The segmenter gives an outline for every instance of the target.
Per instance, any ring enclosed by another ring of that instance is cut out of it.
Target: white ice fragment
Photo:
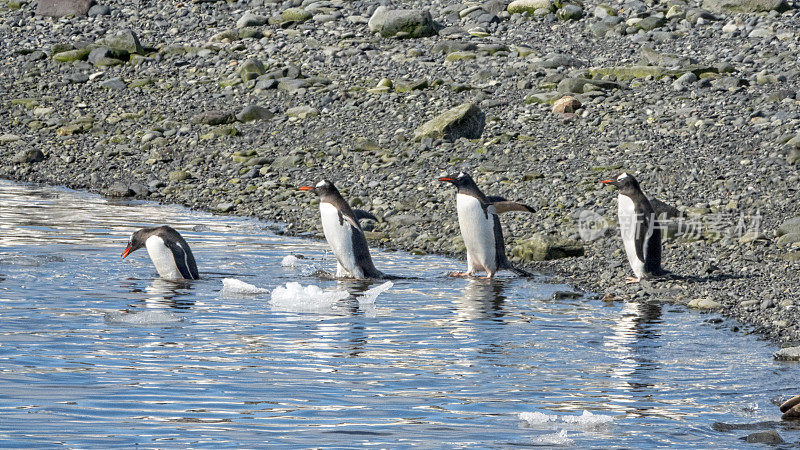
[[[312,260],[307,259],[303,258],[299,258],[294,255],[286,255],[281,262],[281,266],[286,268],[299,269],[301,275],[310,275],[320,270],[320,266]]]
[[[543,435],[535,437],[532,441],[536,444],[549,445],[555,445],[566,446],[573,445],[574,441],[567,436],[567,431],[563,429],[556,433]]]
[[[537,411],[538,412],[523,412],[518,415],[520,419],[525,421],[532,425],[540,424],[550,422],[554,422],[558,420],[558,416],[545,414]]]
[[[566,423],[575,423],[581,425],[598,425],[612,422],[615,417],[608,415],[594,414],[589,411],[584,410],[581,416],[562,416],[562,421]]]
[[[298,267],[303,265],[300,261],[302,260],[293,255],[287,255],[282,259],[281,263],[281,267]]]
[[[372,305],[375,301],[378,296],[389,289],[393,286],[393,282],[388,281],[373,288],[371,288],[366,291],[361,295],[357,297],[358,301],[361,306]]]
[[[222,280],[223,284],[222,294],[236,294],[240,295],[245,294],[249,295],[252,294],[261,294],[268,293],[269,289],[264,289],[236,279],[230,278],[225,278]]]
[[[273,307],[284,310],[298,312],[323,312],[331,310],[337,301],[347,298],[350,294],[346,291],[341,290],[325,291],[315,285],[302,286],[299,282],[289,282],[285,287],[279,286],[272,291],[270,303]]]
[[[168,323],[173,323],[182,321],[181,317],[171,312],[157,309],[150,309],[139,312],[133,312],[115,311],[104,314],[106,321],[113,323],[133,325],[156,325]]]
[[[550,415],[540,412],[523,412],[519,414],[519,418],[531,425],[538,425],[550,422],[554,422],[566,424],[573,424],[577,426],[572,428],[592,428],[601,425],[613,422],[614,416],[610,415],[594,414],[589,411],[584,410],[581,415]]]

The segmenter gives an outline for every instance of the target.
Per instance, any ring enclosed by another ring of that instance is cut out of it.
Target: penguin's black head
[[[150,235],[153,230],[145,228],[138,230],[132,234],[127,245],[121,256],[124,260],[130,253],[141,248],[145,246],[145,242]]]
[[[314,186],[301,186],[299,189],[302,191],[313,191],[318,195],[322,197],[328,195],[337,194],[338,190],[331,181],[324,179],[318,183]]]
[[[456,186],[459,189],[472,187],[476,185],[474,181],[470,175],[463,171],[462,171],[455,175],[449,175],[445,177],[440,177],[439,180],[441,182],[449,182]]]
[[[638,182],[631,174],[623,173],[618,176],[616,180],[607,179],[602,181],[602,183],[607,184],[613,185],[619,189],[621,194],[626,195],[630,195],[641,190]]]

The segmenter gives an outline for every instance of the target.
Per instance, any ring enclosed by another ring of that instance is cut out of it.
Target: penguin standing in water
[[[305,191],[312,191],[320,197],[320,213],[325,237],[332,249],[337,261],[336,278],[354,278],[358,279],[377,278],[393,278],[376,269],[370,255],[366,239],[360,226],[359,220],[365,218],[378,221],[373,215],[365,211],[351,208],[331,181],[323,180],[314,186],[302,186],[298,189]]]
[[[654,210],[650,202],[641,190],[638,181],[632,176],[623,172],[616,180],[603,180],[602,183],[614,186],[619,189],[618,202],[618,218],[622,237],[627,258],[635,276],[626,278],[626,283],[636,283],[642,279],[667,274],[661,267],[662,250],[661,245],[661,232],[657,224]]]
[[[482,193],[470,175],[462,171],[458,175],[442,177],[438,181],[451,183],[457,187],[457,209],[460,231],[466,247],[468,268],[465,273],[454,273],[453,276],[473,276],[478,272],[483,271],[487,273],[487,278],[492,278],[499,270],[507,269],[521,276],[530,277],[534,275],[521,269],[515,268],[508,260],[506,256],[502,230],[498,215],[507,211],[535,212],[532,207],[516,202],[508,201],[501,197],[488,197]]]
[[[160,276],[165,279],[175,280],[186,279],[199,279],[199,275],[195,260],[188,244],[180,234],[172,228],[166,225],[161,227],[143,228],[133,233],[126,248],[121,255],[124,260],[130,253],[143,247],[147,248],[148,253]]]

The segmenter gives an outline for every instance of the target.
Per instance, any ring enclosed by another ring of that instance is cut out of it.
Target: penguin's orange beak
[[[315,189],[314,187],[310,186],[303,186],[299,187],[299,190],[304,191],[311,191]]]
[[[601,183],[606,184],[612,184],[616,181],[609,179],[605,180],[602,180]]]
[[[442,177],[438,179],[438,181],[443,182],[454,182],[456,181],[452,178],[448,177]]]
[[[129,243],[128,245],[121,255],[124,260],[131,252],[132,248],[132,247]]]

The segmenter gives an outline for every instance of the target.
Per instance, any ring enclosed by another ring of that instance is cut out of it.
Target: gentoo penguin
[[[642,279],[667,273],[661,269],[661,232],[656,223],[656,218],[654,210],[646,196],[642,192],[638,182],[631,174],[623,173],[614,180],[603,180],[602,183],[613,185],[619,189],[618,202],[618,216],[621,233],[627,258],[635,276],[626,278],[626,283],[633,283],[638,282]]]
[[[132,252],[143,247],[147,248],[148,253],[160,276],[165,279],[199,279],[199,275],[195,260],[189,246],[182,236],[174,229],[166,225],[161,227],[143,228],[133,233],[126,248],[122,254],[123,260]]]
[[[510,211],[535,212],[532,207],[516,202],[508,201],[501,197],[488,197],[482,193],[470,175],[462,171],[458,175],[442,177],[438,181],[453,183],[457,188],[457,209],[460,231],[466,247],[468,267],[467,272],[451,274],[455,276],[474,276],[477,272],[485,271],[488,278],[494,277],[497,271],[503,269],[510,270],[521,276],[529,277],[533,275],[512,265],[506,257],[503,236],[498,214]]]
[[[305,191],[312,191],[320,197],[320,213],[324,234],[337,260],[336,278],[354,278],[358,279],[375,278],[387,278],[387,276],[375,268],[368,248],[366,239],[360,226],[359,220],[363,218],[377,219],[371,214],[365,211],[352,209],[331,181],[323,180],[313,186],[302,186],[298,189]]]

